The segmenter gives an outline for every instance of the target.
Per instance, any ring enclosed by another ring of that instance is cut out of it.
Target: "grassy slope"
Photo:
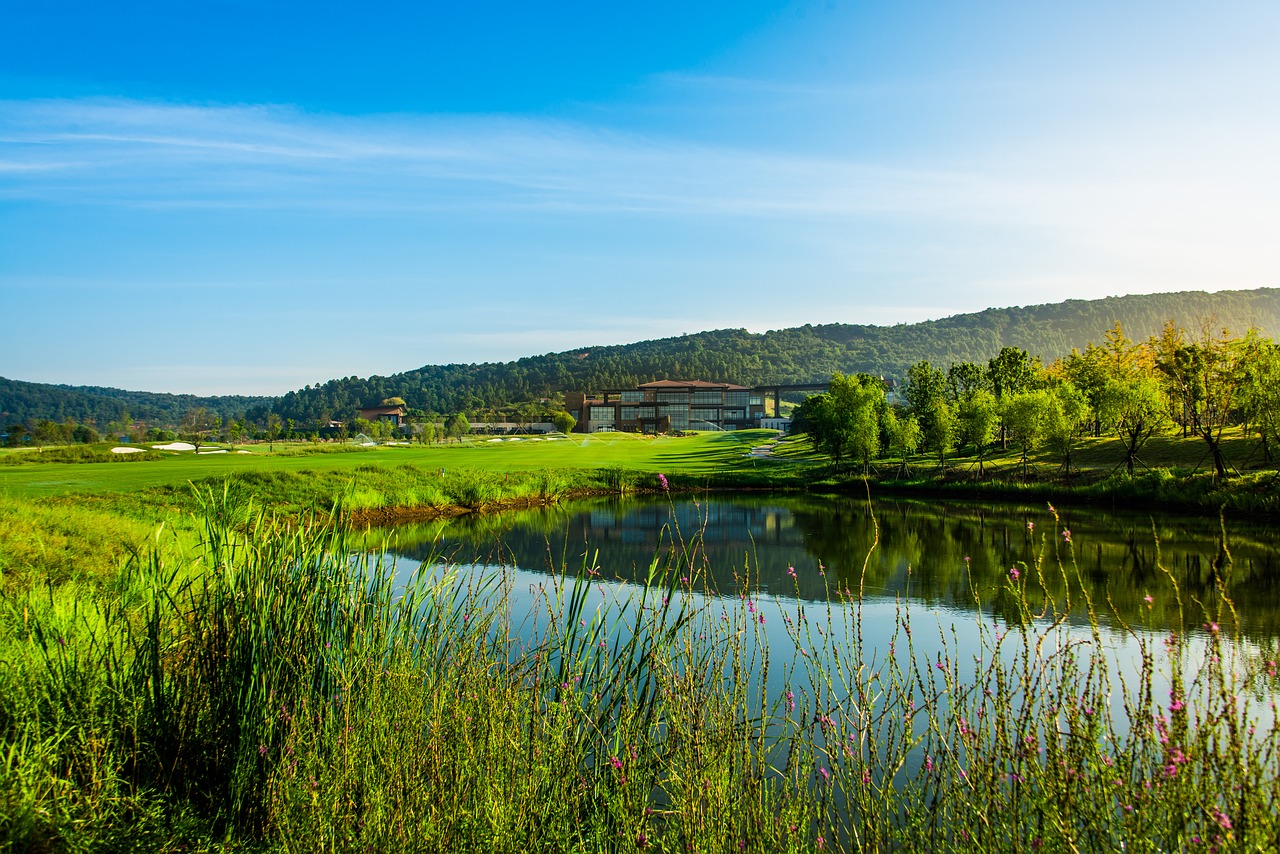
[[[558,441],[476,441],[445,446],[380,447],[340,453],[307,445],[277,445],[274,453],[253,445],[251,453],[213,455],[167,454],[161,459],[122,463],[32,463],[0,466],[0,584],[25,584],[37,579],[58,581],[110,576],[126,554],[163,523],[182,541],[191,535],[189,483],[230,477],[235,487],[278,511],[294,515],[313,507],[327,511],[340,496],[348,509],[374,514],[396,510],[435,511],[449,507],[476,508],[512,501],[556,500],[577,493],[659,487],[655,474],[664,473],[675,487],[774,487],[786,489],[863,489],[857,469],[836,475],[803,436],[782,441],[770,459],[748,455],[748,447],[775,440],[767,431],[748,431],[677,438],[645,438],[622,434],[605,434]],[[1277,513],[1276,471],[1248,471],[1247,461],[1257,464],[1256,442],[1238,434],[1225,441],[1226,457],[1247,473],[1224,484],[1215,483],[1205,467],[1203,442],[1171,435],[1153,438],[1141,456],[1148,465],[1164,469],[1129,480],[1121,474],[1108,478],[1124,455],[1116,440],[1107,438],[1082,440],[1073,461],[1084,473],[1069,491],[1056,478],[1059,459],[1035,454],[1030,477],[1023,483],[1017,448],[991,452],[984,463],[998,478],[976,483],[973,457],[950,456],[946,482],[938,481],[936,458],[913,457],[908,478],[897,482],[897,464],[881,460],[874,469],[882,479],[877,490],[908,490],[1040,501],[1080,500],[1195,510]]]
[[[55,463],[0,467],[0,494],[34,497],[76,493],[130,492],[241,472],[349,472],[366,465],[411,465],[429,469],[470,468],[501,472],[536,471],[546,469],[594,469],[617,466],[635,470],[696,475],[761,467],[767,463],[746,458],[747,449],[773,435],[767,431],[744,431],[740,433],[707,433],[685,438],[643,438],[626,434],[601,434],[556,441],[489,442],[482,439],[454,445],[377,447],[354,453],[267,454],[264,446],[251,446],[249,454],[194,455],[190,453],[168,454],[163,460],[128,463]]]

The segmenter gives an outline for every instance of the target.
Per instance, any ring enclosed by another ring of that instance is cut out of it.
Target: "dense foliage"
[[[1133,476],[1144,446],[1154,435],[1179,429],[1184,439],[1200,440],[1216,479],[1230,475],[1240,461],[1229,460],[1222,441],[1228,429],[1257,438],[1263,466],[1272,463],[1278,443],[1275,414],[1280,408],[1280,346],[1254,329],[1239,337],[1206,321],[1191,332],[1169,321],[1159,333],[1137,343],[1129,338],[1120,322],[1104,335],[1101,344],[1092,343],[1046,366],[1020,348],[1006,347],[986,362],[952,362],[945,371],[924,359],[908,368],[899,403],[889,406],[881,379],[868,375],[832,375],[829,392],[806,399],[795,412],[792,431],[808,434],[817,450],[829,456],[837,468],[849,457],[861,458],[864,469],[883,446],[901,455],[904,470],[908,455],[921,445],[938,456],[940,474],[945,475],[947,454],[967,444],[976,459],[977,476],[984,474],[983,456],[998,434],[1003,449],[1012,444],[1020,450],[1020,469],[1025,480],[1031,455],[1048,452],[1061,463],[1059,473],[1072,476],[1072,450],[1083,435],[1115,435],[1125,451],[1115,464]],[[865,388],[876,392],[860,396],[851,391]]]
[[[823,382],[836,371],[902,378],[912,364],[926,359],[940,364],[991,359],[1004,347],[1015,347],[1049,360],[1083,347],[1118,320],[1135,337],[1155,336],[1169,319],[1188,326],[1209,317],[1236,330],[1255,326],[1269,335],[1280,331],[1280,288],[1254,291],[1141,295],[984,311],[910,325],[882,326],[839,324],[811,325],[756,334],[742,329],[729,329],[614,346],[581,348],[504,363],[433,365],[389,377],[341,378],[284,395],[275,405],[276,411],[300,424],[319,422],[395,394],[427,412],[480,411],[516,401],[548,397],[567,390],[603,390],[664,378],[689,378],[745,384]]]
[[[131,423],[137,421],[170,426],[177,424],[188,410],[197,407],[204,407],[229,418],[237,418],[256,408],[265,412],[271,402],[271,397],[233,396],[218,396],[206,397],[123,390],[105,387],[56,385],[26,382],[0,377],[0,428],[16,423],[44,420],[63,422],[93,423],[101,430],[114,423]]]
[[[135,419],[172,427],[188,409],[203,406],[229,421],[243,416],[264,425],[268,409],[301,428],[351,418],[357,408],[399,396],[413,409],[440,414],[466,412],[474,415],[527,401],[551,398],[567,390],[602,390],[663,378],[690,378],[753,384],[825,381],[835,372],[905,378],[909,367],[925,359],[940,366],[956,362],[985,362],[1010,346],[1050,361],[1081,347],[1118,321],[1135,340],[1157,335],[1169,319],[1188,327],[1212,316],[1217,324],[1240,330],[1255,327],[1268,336],[1280,333],[1280,288],[1248,291],[1139,295],[990,310],[915,324],[890,326],[828,324],[752,333],[742,329],[726,329],[623,345],[584,347],[502,363],[431,365],[391,376],[343,377],[288,393],[279,398],[204,398],[34,384],[0,379],[0,418],[5,424],[36,419],[93,421],[100,427],[119,419],[125,409]]]

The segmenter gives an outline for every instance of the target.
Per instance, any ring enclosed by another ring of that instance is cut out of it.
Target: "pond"
[[[738,739],[739,757],[757,778],[784,782],[817,798],[841,845],[878,821],[909,835],[922,820],[929,835],[964,825],[973,803],[1066,803],[1081,835],[1096,835],[1112,848],[1156,831],[1130,827],[1134,816],[1151,816],[1174,850],[1192,829],[1217,829],[1221,792],[1247,790],[1268,804],[1280,754],[1275,712],[1280,536],[1272,526],[1188,516],[974,502],[798,496],[720,495],[585,502],[387,530],[398,583],[423,575],[443,589],[463,590],[460,621],[477,616],[501,649],[545,698],[544,715],[569,705],[589,718],[595,762],[621,763],[622,744],[647,744],[666,764],[686,742],[673,735],[689,722]],[[680,802],[679,774],[654,776],[650,801],[660,812]],[[625,708],[658,708],[652,729],[626,730]],[[1190,818],[1181,811],[1191,799],[1203,804]],[[1010,833],[1025,834],[1014,810]]]
[[[694,499],[584,502],[396,529],[394,553],[410,562],[438,560],[517,571],[524,586],[547,574],[574,573],[593,563],[603,577],[623,586],[642,583],[653,560],[665,550],[696,547],[708,588],[734,594],[745,579],[766,602],[823,602],[839,591],[860,592],[864,604],[896,604],[947,611],[962,622],[1000,614],[1012,568],[1025,582],[1041,566],[1044,596],[1064,600],[1075,589],[1090,596],[1104,625],[1128,624],[1195,634],[1221,615],[1220,591],[1228,592],[1241,635],[1255,643],[1271,644],[1280,632],[1280,533],[1273,526],[1213,518],[1073,508],[931,500],[862,500],[840,497],[741,496]]]

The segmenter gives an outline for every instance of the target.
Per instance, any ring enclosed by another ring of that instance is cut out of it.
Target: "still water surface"
[[[994,642],[1020,620],[1012,589],[1019,584],[1036,613],[1030,630],[1047,632],[1054,613],[1069,615],[1052,637],[1060,647],[1091,644],[1093,635],[1082,602],[1092,599],[1107,665],[1118,680],[1108,704],[1118,732],[1128,729],[1123,691],[1136,685],[1144,648],[1155,657],[1154,697],[1170,696],[1169,662],[1159,659],[1176,649],[1191,693],[1196,672],[1207,656],[1209,625],[1239,636],[1247,653],[1274,648],[1280,624],[1280,534],[1270,526],[1194,517],[967,502],[796,497],[718,496],[701,500],[596,501],[398,528],[391,532],[398,574],[455,570],[462,583],[500,573],[514,635],[530,639],[546,626],[546,604],[560,579],[591,570],[587,613],[606,613],[637,596],[656,557],[661,564],[675,552],[692,556],[693,583],[675,591],[712,620],[739,627],[749,610],[748,655],[771,665],[750,691],[775,704],[793,692],[820,714],[820,682],[830,678],[832,659],[857,646],[867,663],[893,656],[903,671],[925,672],[925,681],[940,686],[942,661],[960,680],[973,679],[1006,650]],[[906,613],[913,628],[909,653],[901,630]],[[1270,727],[1274,717],[1261,702],[1257,721]],[[916,750],[904,770],[916,771],[924,753]],[[827,685],[834,703],[849,690]],[[1234,605],[1236,617],[1223,608],[1223,589]]]
[[[1213,518],[1071,508],[1055,512],[1048,507],[933,500],[859,500],[846,498],[717,496],[702,500],[596,501],[398,528],[393,550],[408,566],[447,557],[451,562],[480,567],[503,567],[521,574],[520,583],[535,584],[548,574],[573,573],[593,563],[604,578],[623,588],[644,580],[651,562],[668,550],[698,546],[698,560],[715,590],[734,592],[745,577],[762,600],[779,604],[826,601],[836,590],[861,591],[864,606],[902,602],[917,610],[941,611],[962,622],[1002,616],[1011,568],[1037,592],[1063,601],[1073,589],[1091,595],[1104,625],[1127,624],[1194,633],[1219,616],[1219,580],[1224,580],[1245,638],[1265,645],[1280,634],[1280,533],[1274,526]]]

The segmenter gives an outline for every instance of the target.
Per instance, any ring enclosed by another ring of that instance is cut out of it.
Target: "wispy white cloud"
[[[786,218],[903,215],[969,219],[1016,205],[1020,188],[979,172],[891,165],[865,160],[725,147],[556,122],[490,117],[329,116],[305,114],[288,107],[213,107],[91,100],[79,101],[10,102],[0,105],[0,155],[7,166],[1,194],[9,198],[99,204],[405,211],[496,210]]]
[[[915,289],[907,302],[919,306],[974,308],[1020,300],[1033,287],[1039,300],[1153,289],[1244,287],[1275,283],[1280,268],[1280,245],[1269,236],[1270,224],[1280,219],[1280,167],[1270,152],[1280,148],[1278,124],[1262,116],[1226,128],[1147,124],[1082,127],[1074,137],[994,139],[979,157],[939,149],[891,158],[852,148],[844,155],[816,154],[799,146],[715,145],[682,136],[622,131],[601,125],[501,116],[329,115],[274,105],[197,105],[99,99],[0,102],[0,200],[69,205],[227,210],[247,216],[282,212],[414,222],[505,221],[560,229],[540,259],[595,273],[640,257],[620,234],[636,221],[722,230],[715,251],[674,250],[667,269],[684,268],[677,282],[742,263],[763,233],[784,249],[768,275],[776,282],[786,264],[813,283],[813,300],[796,302],[797,313],[812,321],[816,307],[904,302],[901,293],[868,291],[867,281]],[[486,272],[483,259],[456,256],[453,268],[494,280],[512,277],[506,266]],[[571,231],[584,228],[609,235],[606,246],[574,240]],[[712,322],[760,328],[759,312]],[[404,267],[369,270],[374,281],[406,277]],[[655,331],[671,321],[643,312]],[[737,233],[745,251],[725,255]],[[950,299],[959,286],[970,289],[966,302]],[[852,290],[838,284],[856,275],[863,284]],[[616,329],[616,341],[639,328]]]

